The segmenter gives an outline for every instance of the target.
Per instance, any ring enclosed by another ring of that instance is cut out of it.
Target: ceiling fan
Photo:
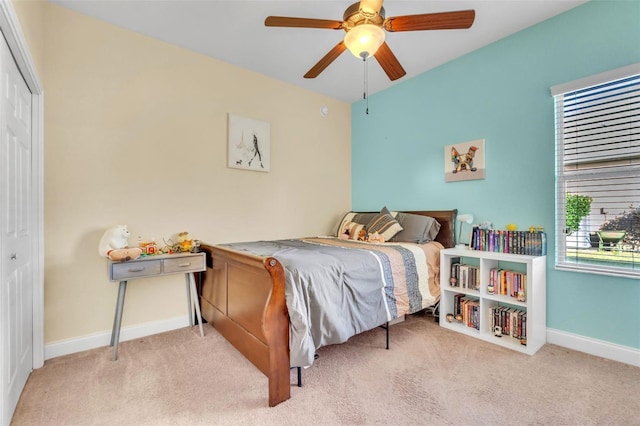
[[[362,0],[351,5],[345,10],[342,21],[308,18],[272,16],[266,17],[265,26],[270,27],[287,27],[344,30],[347,35],[304,75],[305,78],[315,78],[348,48],[355,56],[366,60],[369,56],[374,56],[391,81],[405,76],[406,72],[385,41],[385,31],[390,32],[454,29],[467,29],[473,24],[475,17],[475,10],[467,10],[400,16],[385,18],[385,10],[382,6],[383,0]]]

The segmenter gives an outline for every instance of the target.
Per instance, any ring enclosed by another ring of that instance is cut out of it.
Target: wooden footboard
[[[207,269],[202,278],[201,305],[203,317],[251,362],[269,378],[269,406],[274,406],[290,398],[289,321],[285,298],[285,283],[283,266],[273,257],[265,258],[229,250],[215,246],[203,245],[202,249],[207,255]]]
[[[285,281],[283,265],[273,257],[265,258],[206,244],[201,247],[207,255],[207,268],[201,279],[201,304],[203,317],[211,324],[250,361],[269,378],[269,405],[274,406],[290,398],[289,318],[285,298]],[[437,240],[445,247],[452,247],[454,243],[454,226],[457,210],[443,210],[441,211],[410,211],[410,213],[434,217],[441,225]]]

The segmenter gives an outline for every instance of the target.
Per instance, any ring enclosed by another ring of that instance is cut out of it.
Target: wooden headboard
[[[451,210],[425,211],[403,211],[404,213],[408,213],[432,217],[440,223],[441,227],[436,237],[436,241],[440,242],[445,248],[451,248],[455,246],[455,222],[457,213],[457,209]]]

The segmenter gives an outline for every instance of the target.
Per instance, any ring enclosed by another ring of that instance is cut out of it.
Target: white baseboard
[[[563,331],[547,328],[547,343],[553,344],[589,354],[640,367],[640,350],[633,348],[575,334],[570,333]]]
[[[100,333],[55,342],[46,344],[44,349],[45,360],[61,356],[109,345],[111,340],[111,331]],[[119,342],[130,340],[189,326],[189,320],[187,315],[185,315],[164,320],[140,324],[134,326],[121,328]]]
[[[597,356],[640,367],[640,350],[558,330],[547,328],[547,343],[553,344]],[[111,333],[110,331],[45,344],[45,360],[61,356],[110,345]],[[120,334],[120,342],[135,339],[184,327],[190,324],[187,315],[123,328]]]

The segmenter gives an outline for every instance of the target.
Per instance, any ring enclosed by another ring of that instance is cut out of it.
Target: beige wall
[[[15,0],[11,2],[18,18],[22,32],[28,45],[33,64],[36,68],[39,77],[42,83],[44,68],[44,42],[45,12],[47,5],[46,1],[26,0]]]
[[[134,244],[138,235],[160,241],[186,230],[194,237],[212,243],[307,236],[329,233],[341,213],[350,208],[350,105],[203,56],[48,4],[44,28],[45,148],[45,344],[111,330],[118,284],[106,280],[106,260],[98,256],[97,245],[104,230],[112,224],[128,224]],[[184,280],[179,276],[165,278],[134,281],[128,287],[122,327],[186,316]],[[234,113],[271,123],[271,173],[263,173],[226,168],[228,113]],[[322,105],[329,106],[330,114],[323,118],[319,112]]]

